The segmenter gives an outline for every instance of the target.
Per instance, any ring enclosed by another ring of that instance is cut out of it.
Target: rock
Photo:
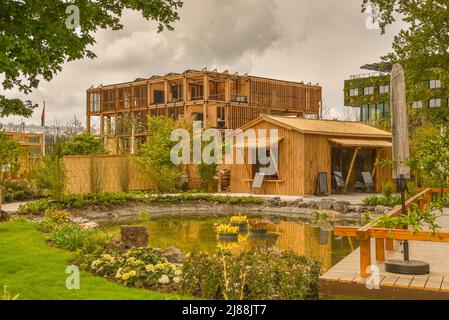
[[[5,212],[0,210],[0,222],[5,222],[9,220],[9,215]]]
[[[319,207],[320,202],[318,201],[311,201],[306,203],[307,205],[306,207],[313,209],[318,209]]]
[[[279,206],[281,202],[281,198],[279,197],[273,197],[275,198],[268,199],[267,202],[269,205],[278,207]]]
[[[185,256],[183,252],[179,249],[175,247],[170,247],[166,249],[161,251],[161,256],[167,259],[168,262],[173,263],[180,264],[184,262],[185,258]]]
[[[148,229],[144,226],[121,226],[121,240],[126,248],[139,247],[147,247],[148,243]]]
[[[377,205],[374,210],[374,211],[376,214],[377,215],[382,215],[390,211],[391,209],[390,207],[380,206],[382,205]]]
[[[89,222],[89,220],[81,217],[72,217],[69,219],[73,222],[71,223],[80,224],[84,223]]]
[[[332,204],[333,210],[334,210],[338,212],[345,213],[349,212],[350,210],[351,203],[347,201],[337,201]]]
[[[322,199],[322,200],[318,202],[318,209],[323,210],[332,210],[333,206],[333,205],[335,201],[334,199]]]
[[[95,229],[99,227],[98,223],[91,221],[87,222],[86,222],[79,224],[82,229],[86,230],[90,230]]]
[[[364,206],[358,205],[353,205],[352,207],[352,211],[356,212],[357,213],[362,213],[368,211]]]
[[[278,205],[280,207],[287,207],[289,206],[289,202],[287,201],[280,201]]]
[[[92,212],[87,214],[86,215],[87,219],[92,220],[102,220],[109,219],[111,215],[112,214],[101,212]]]

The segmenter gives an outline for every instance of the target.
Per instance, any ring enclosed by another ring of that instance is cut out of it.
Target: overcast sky
[[[189,69],[215,68],[265,77],[287,80],[320,83],[323,88],[323,104],[330,108],[330,117],[344,118],[345,114],[343,103],[343,81],[352,74],[365,72],[358,68],[365,63],[376,62],[380,56],[390,51],[393,37],[398,30],[397,26],[388,31],[386,35],[380,35],[379,30],[371,30],[365,26],[369,15],[361,12],[361,0],[186,0],[180,12],[181,20],[174,25],[175,30],[157,33],[157,24],[145,20],[136,12],[126,12],[122,20],[125,29],[118,31],[101,31],[96,35],[97,43],[92,50],[99,56],[93,60],[83,60],[65,64],[62,71],[50,82],[42,82],[39,88],[27,98],[38,104],[45,100],[47,105],[47,125],[51,125],[55,119],[64,123],[75,115],[85,122],[85,90],[92,85],[96,86],[128,81],[171,72],[182,72]],[[41,107],[25,122],[40,124]],[[7,91],[7,97],[24,97],[12,91]],[[16,118],[0,119],[4,122],[21,120]]]

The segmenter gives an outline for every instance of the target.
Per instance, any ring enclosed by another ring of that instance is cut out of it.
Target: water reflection
[[[358,242],[346,237],[335,237],[330,229],[312,225],[304,221],[294,220],[280,220],[270,221],[268,225],[268,234],[264,236],[256,236],[249,233],[240,233],[238,242],[219,242],[216,232],[216,224],[228,222],[227,218],[201,218],[195,219],[172,218],[168,219],[156,219],[145,222],[149,230],[149,246],[163,248],[174,246],[188,252],[196,250],[215,252],[218,244],[225,246],[235,254],[258,248],[268,248],[274,246],[282,250],[289,250],[301,255],[308,255],[320,258],[323,263],[323,267],[327,269],[339,262],[345,256],[357,248]]]

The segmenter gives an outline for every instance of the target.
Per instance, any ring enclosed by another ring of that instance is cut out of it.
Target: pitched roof
[[[362,123],[345,121],[325,120],[319,120],[298,118],[267,115],[261,115],[258,119],[250,123],[243,128],[249,127],[258,122],[264,120],[283,127],[304,133],[311,134],[339,136],[364,137],[389,138],[392,137],[391,133]]]

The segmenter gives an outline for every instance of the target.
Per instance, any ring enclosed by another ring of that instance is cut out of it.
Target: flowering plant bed
[[[250,232],[254,234],[260,234],[264,235],[268,233],[268,222],[264,221],[252,221],[249,223],[250,227]]]
[[[238,227],[240,232],[247,232],[248,230],[248,220],[247,216],[244,216],[240,214],[231,217],[230,220],[232,226]]]
[[[230,224],[220,224],[217,228],[218,235],[220,241],[237,241],[238,239],[239,227],[235,226],[233,226]]]

